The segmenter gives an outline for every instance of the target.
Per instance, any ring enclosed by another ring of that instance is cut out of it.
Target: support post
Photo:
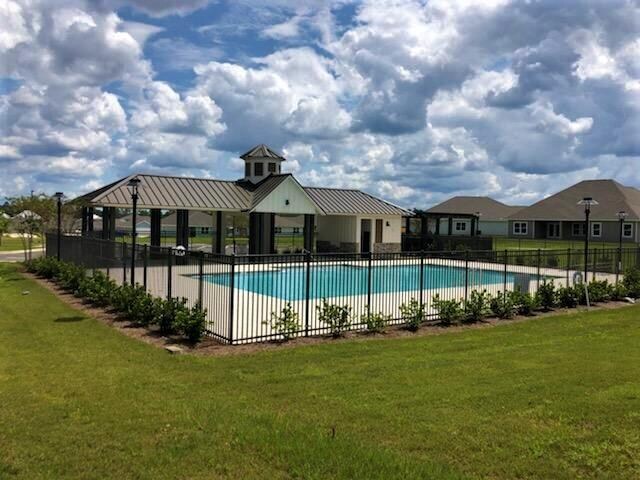
[[[541,260],[541,249],[537,249],[537,287],[538,291],[540,287],[540,280]]]
[[[87,207],[82,206],[81,211],[81,234],[84,235],[88,231],[87,218]]]
[[[161,209],[151,209],[150,214],[150,247],[160,247],[161,243]]]
[[[467,309],[468,298],[469,276],[469,249],[465,250],[465,281],[464,299],[465,301],[464,306],[465,312]]]
[[[420,252],[420,259],[419,282],[419,299],[420,311],[422,312],[424,304],[423,294],[424,286],[424,261],[425,253],[422,249]]]
[[[217,210],[216,215],[216,233],[215,231],[216,239],[215,241],[216,249],[215,253],[222,254],[225,252],[224,238],[225,230],[225,226],[223,223],[223,212]]]
[[[310,252],[314,252],[314,235],[315,215],[311,214],[305,214],[304,219],[304,230],[303,228],[304,236],[304,249]]]

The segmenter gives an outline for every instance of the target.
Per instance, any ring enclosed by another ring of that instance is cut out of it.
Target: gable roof
[[[524,208],[521,206],[510,206],[486,196],[455,196],[426,210],[427,213],[458,214],[463,214],[474,215],[479,212],[481,215],[480,221],[494,221],[505,220],[511,215]]]
[[[620,211],[626,211],[630,220],[640,220],[640,190],[625,186],[611,179],[602,180],[587,180],[580,182],[515,213],[510,218],[516,220],[536,220],[579,221],[584,220],[584,207],[577,203],[585,197],[591,197],[600,204],[591,207],[591,220],[618,220],[616,214]]]
[[[231,181],[143,174],[129,176],[75,199],[88,204],[131,208],[131,196],[126,186],[132,177],[140,178],[138,205],[140,209],[158,208],[171,209],[237,211],[249,211],[254,208],[288,178],[292,178],[322,213],[329,215],[352,214],[401,215],[412,215],[412,213],[383,200],[358,190],[336,189],[309,187],[302,187],[291,174],[271,174],[257,184],[245,181]]]
[[[241,155],[240,156],[241,159],[258,158],[273,158],[283,161],[287,160],[284,157],[277,153],[265,144],[259,144]]]

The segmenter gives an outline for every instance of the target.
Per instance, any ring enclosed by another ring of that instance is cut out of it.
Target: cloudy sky
[[[293,172],[303,184],[360,188],[405,206],[427,206],[454,194],[485,195],[522,205],[585,178],[612,178],[640,188],[640,0],[560,1],[458,0],[401,1],[259,0],[4,0],[0,15],[0,197],[34,191],[80,193],[136,171],[235,179],[244,173],[237,155],[257,143],[267,143],[287,156],[286,170]]]

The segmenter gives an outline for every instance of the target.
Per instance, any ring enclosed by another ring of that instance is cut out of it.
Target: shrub
[[[528,293],[523,293],[518,286],[518,288],[508,294],[515,310],[518,314],[530,316],[538,307],[538,303],[536,297],[527,292]]]
[[[445,325],[451,325],[456,324],[462,321],[465,315],[463,306],[462,305],[462,301],[453,299],[449,300],[442,300],[437,293],[433,298],[433,306],[437,311],[441,322]]]
[[[406,319],[406,328],[411,331],[417,331],[425,318],[425,306],[415,299],[413,297],[408,303],[404,303],[399,307],[402,317]]]
[[[612,297],[613,293],[612,291],[613,287],[607,280],[599,281],[594,280],[588,284],[588,289],[590,302],[596,303],[609,301]]]
[[[635,266],[625,269],[624,276],[622,282],[627,291],[627,296],[634,298],[640,298],[640,268]]]
[[[370,312],[367,307],[366,313],[361,316],[361,322],[365,324],[368,332],[373,333],[378,333],[382,332],[391,319],[391,315],[385,315],[381,313],[374,313]]]
[[[579,304],[580,298],[579,294],[574,287],[569,286],[567,287],[559,287],[556,291],[556,298],[558,305],[564,308],[575,308]]]
[[[517,311],[517,307],[514,303],[513,298],[508,292],[504,293],[499,291],[496,296],[491,299],[490,306],[492,312],[495,316],[499,318],[504,319],[512,318]]]
[[[173,298],[163,301],[161,310],[157,321],[161,333],[166,334],[175,333],[177,329],[175,323],[175,319],[189,308],[186,306],[187,300],[186,298]]]
[[[318,312],[319,320],[323,323],[329,326],[329,328],[333,337],[338,337],[342,336],[343,332],[348,329],[351,324],[351,307],[332,304],[323,299],[321,305],[315,306]]]
[[[62,262],[58,261],[56,257],[50,257],[44,256],[30,261],[25,264],[28,272],[36,274],[47,279],[52,279],[59,271],[61,267]]]
[[[628,292],[626,286],[620,281],[617,282],[617,283],[612,286],[611,294],[611,298],[614,300],[621,300],[628,296]]]
[[[287,303],[285,307],[278,313],[272,312],[270,321],[264,321],[263,324],[270,325],[272,329],[282,336],[285,341],[290,340],[301,327],[299,321],[299,314],[293,310],[291,303]]]
[[[548,311],[552,309],[555,303],[555,286],[552,280],[548,282],[545,278],[539,288],[536,294],[537,300],[543,310]]]
[[[176,312],[174,323],[175,329],[189,340],[193,342],[197,342],[200,341],[205,330],[206,314],[207,313],[206,309],[202,309],[199,303],[196,303],[191,309],[185,308],[179,308]]]
[[[85,278],[86,274],[84,268],[71,263],[61,262],[58,270],[54,277],[62,288],[70,292],[75,292]]]
[[[466,319],[471,322],[476,322],[481,320],[491,313],[490,305],[491,297],[486,290],[480,292],[473,290],[470,295],[469,299],[465,303],[465,307]]]

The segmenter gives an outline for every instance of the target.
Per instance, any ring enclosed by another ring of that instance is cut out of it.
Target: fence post
[[[172,295],[172,262],[173,252],[171,248],[169,248],[167,256],[168,261],[167,268],[168,266],[167,272],[168,276],[167,281],[167,299],[171,301]]]
[[[592,263],[592,281],[595,281],[596,279],[597,258],[597,248],[594,247],[592,254],[593,258]]]
[[[370,313],[371,311],[371,301],[372,279],[372,257],[373,253],[369,251],[368,256],[368,264],[367,275],[368,275],[367,282],[367,312]]]
[[[569,278],[569,273],[571,266],[571,247],[567,247],[567,257],[566,276],[566,287],[570,287]]]
[[[147,289],[147,278],[148,256],[148,245],[144,243],[143,250],[143,285],[145,292]]]
[[[199,287],[198,292],[198,303],[200,311],[204,310],[203,309],[203,298],[204,278],[203,280],[204,274],[204,252],[200,251],[198,258],[198,272],[199,270],[198,279],[198,283]]]
[[[464,301],[465,299],[464,307],[465,311],[467,310],[468,296],[468,288],[469,280],[468,275],[469,271],[469,251],[467,248],[465,251],[465,282]]]
[[[121,253],[122,257],[123,277],[123,281],[122,283],[123,285],[127,283],[126,264],[127,266],[126,255],[126,244],[123,240],[122,245],[122,249]]]
[[[620,245],[617,250],[618,256],[616,265],[615,278],[615,283],[618,283],[620,274],[622,269],[622,248]]]
[[[229,287],[230,291],[229,319],[229,343],[233,345],[233,337],[234,315],[234,293],[235,271],[235,265],[236,261],[235,254],[231,254],[230,279]]]
[[[311,277],[310,272],[311,256],[311,252],[307,250],[305,254],[306,272],[305,284],[306,282],[305,291],[305,336],[309,336],[310,310],[310,293]]]
[[[424,250],[420,250],[420,261],[419,284],[419,298],[420,310],[422,313],[424,303],[423,299],[424,281],[424,260],[425,254]]]
[[[539,247],[537,250],[537,271],[536,275],[537,279],[537,290],[539,290],[540,286],[540,280],[541,260],[541,250]]]
[[[504,254],[504,262],[503,283],[503,306],[506,306],[507,294],[506,296],[507,288],[507,273],[508,255],[508,251],[509,250],[505,249]]]

